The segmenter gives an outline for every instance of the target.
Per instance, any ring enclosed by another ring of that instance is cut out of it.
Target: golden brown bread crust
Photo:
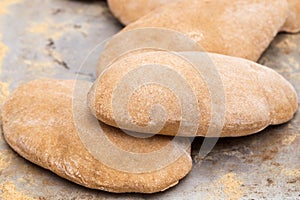
[[[119,113],[120,107],[116,108],[117,112],[113,112],[112,97],[118,97],[119,94],[113,94],[119,84],[126,89],[131,84],[138,80],[132,77],[133,81],[125,82],[121,82],[128,74],[146,64],[157,64],[161,66],[169,66],[174,71],[184,77],[185,81],[191,86],[197,98],[199,109],[201,112],[201,117],[191,123],[199,123],[198,136],[207,136],[206,133],[211,123],[217,123],[211,121],[211,99],[211,94],[220,91],[209,91],[207,84],[190,63],[175,55],[167,52],[135,52],[121,58],[112,64],[97,80],[89,93],[88,99],[90,108],[95,116],[102,121],[110,125],[118,127],[122,124],[122,128],[135,131],[141,131],[135,129],[133,125],[136,124],[143,127],[147,126],[151,118],[149,114],[151,107],[157,104],[161,104],[168,113],[166,123],[160,133],[166,135],[176,135],[179,124],[182,120],[180,101],[172,93],[168,88],[163,88],[156,84],[151,84],[140,88],[134,91],[128,102],[127,108],[132,121]],[[296,92],[289,82],[280,75],[271,69],[244,59],[226,56],[217,54],[207,53],[213,64],[206,68],[211,69],[216,68],[221,78],[225,94],[225,102],[219,102],[218,104],[225,103],[226,112],[224,125],[221,137],[236,136],[242,136],[256,133],[271,124],[278,124],[286,122],[292,118],[298,107],[298,102]],[[151,132],[156,125],[151,122],[151,126],[144,132]],[[206,59],[206,53],[198,53],[197,57]],[[158,72],[161,80],[169,78],[162,73]],[[184,132],[183,136],[194,136],[189,132]],[[178,80],[174,78],[174,82],[178,84]],[[129,91],[123,90],[121,94]]]
[[[50,80],[36,80],[20,86],[8,99],[4,105],[2,115],[4,136],[9,145],[18,153],[25,158],[34,163],[52,171],[62,177],[89,188],[99,189],[116,193],[127,192],[152,193],[164,190],[174,185],[190,171],[192,164],[190,156],[186,153],[184,154],[175,162],[160,170],[146,173],[129,173],[116,170],[105,165],[93,157],[85,147],[77,134],[77,130],[74,124],[72,113],[72,107],[73,89],[75,81]],[[102,124],[105,133],[113,142],[123,149],[127,151],[143,153],[159,149],[171,140],[171,138],[158,136],[148,139],[138,139],[130,137],[118,129]],[[81,84],[84,89],[82,92],[85,96],[90,84],[86,82],[77,82],[77,86]],[[82,100],[82,105],[87,112],[86,100]],[[85,113],[87,114],[82,113],[85,120],[89,112]]]
[[[142,0],[108,0],[109,7],[114,16],[119,19],[119,21],[125,25],[127,25],[135,21],[151,12],[156,9],[175,2],[177,1],[172,0],[150,0],[146,1]],[[287,0],[289,4],[290,11],[287,19],[282,29],[282,31],[293,33],[300,32],[300,0]],[[187,3],[191,0],[181,0]]]
[[[206,0],[192,0],[187,2],[183,1],[175,2],[149,13],[143,17],[125,27],[125,31],[148,27],[166,28],[180,32],[197,41],[198,43],[205,51],[227,55],[245,58],[253,61],[257,61],[263,52],[274,38],[285,22],[289,13],[289,9],[286,0],[216,0],[212,1]]]
[[[161,7],[166,4],[172,2],[174,2],[174,0],[171,1],[169,0],[121,0],[107,0],[110,9],[113,14],[122,24],[127,25],[137,20],[141,17],[156,9],[157,8]]]
[[[174,3],[152,12],[126,27],[124,31],[140,28],[150,27],[167,28],[181,32],[196,40],[205,51],[227,55],[245,58],[253,61],[257,61],[263,52],[269,45],[286,20],[288,13],[288,6],[286,0],[223,0],[205,1],[193,0],[188,3],[181,1]]]
[[[300,31],[300,1],[298,0],[288,0],[289,4],[289,6],[290,10],[289,15],[286,22],[283,27],[282,30],[288,32],[295,33]]]

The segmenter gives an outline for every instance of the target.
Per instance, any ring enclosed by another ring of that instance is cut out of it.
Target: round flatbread
[[[297,94],[292,85],[274,70],[245,59],[210,53],[196,52],[190,52],[176,53],[159,51],[147,52],[141,52],[137,51],[123,56],[117,60],[99,76],[89,93],[88,100],[91,111],[98,119],[109,125],[133,131],[148,133],[156,133],[173,136],[178,135],[191,137],[195,136],[218,137],[238,137],[256,133],[271,125],[284,123],[292,119],[298,108]]]
[[[173,137],[155,136],[148,138],[135,138],[126,134],[120,130],[101,123],[95,124],[96,119],[91,115],[86,103],[86,96],[91,84],[86,82],[61,80],[42,80],[31,81],[19,87],[7,100],[3,106],[2,110],[3,130],[6,141],[18,154],[30,161],[42,167],[50,170],[60,176],[81,185],[90,188],[119,193],[124,192],[151,193],[162,191],[177,184],[191,169],[192,163],[188,150],[184,149],[182,144],[186,142],[186,139],[179,139],[175,141]],[[102,129],[105,137],[111,146],[104,148],[100,145],[109,145],[102,141],[98,141],[99,149],[92,148],[98,136],[93,134],[91,130],[98,130],[98,124]],[[160,150],[166,148],[170,154],[174,150],[179,153],[177,158],[170,159],[168,153],[161,154]],[[157,154],[153,160],[147,159],[151,155]],[[132,155],[136,160],[128,160]],[[169,159],[168,163],[164,161]]]

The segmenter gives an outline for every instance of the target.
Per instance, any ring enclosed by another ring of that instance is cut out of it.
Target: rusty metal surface
[[[283,125],[270,127],[260,133],[246,137],[221,139],[211,153],[203,160],[197,159],[197,151],[203,139],[197,138],[193,145],[194,167],[190,174],[175,187],[161,193],[151,195],[131,194],[113,194],[84,188],[63,179],[50,172],[32,164],[17,155],[8,147],[1,133],[0,138],[0,199],[16,199],[17,197],[25,199],[141,199],[149,198],[154,199],[300,199],[300,113],[290,122]],[[36,0],[0,0],[0,102],[16,87],[21,83],[40,77],[74,78],[78,75],[80,79],[91,80],[95,78],[95,66],[97,59],[97,54],[91,56],[83,72],[78,73],[78,68],[90,50],[99,42],[118,31],[122,26],[111,16],[104,1]],[[300,96],[300,34],[279,34],[259,62],[274,69],[280,73],[292,83]]]

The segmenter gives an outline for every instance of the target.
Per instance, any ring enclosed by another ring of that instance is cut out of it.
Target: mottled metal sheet
[[[271,127],[260,133],[246,137],[221,139],[211,153],[202,161],[197,158],[197,152],[203,139],[197,138],[193,146],[193,152],[195,164],[190,174],[175,187],[161,193],[151,195],[131,194],[113,194],[84,188],[63,179],[50,172],[30,163],[17,155],[8,147],[1,133],[0,140],[0,199],[93,199],[143,199],[147,198],[158,199],[294,199],[300,199],[300,113],[288,124]],[[90,50],[99,42],[118,31],[122,26],[111,16],[104,1],[32,0],[0,0],[0,102],[16,87],[21,83],[40,77],[74,78],[78,75],[80,79],[91,80],[95,79],[95,67],[98,55],[92,55],[86,64],[83,72],[78,73],[78,68]],[[274,69],[280,73],[292,83],[300,96],[300,34],[279,34],[262,58],[260,62]]]

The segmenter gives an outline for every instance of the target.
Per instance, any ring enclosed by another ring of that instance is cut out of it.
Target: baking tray
[[[0,136],[0,199],[124,199],[233,199],[300,199],[300,115],[296,114],[295,118],[290,122],[279,126],[273,126],[255,135],[238,138],[228,138],[220,139],[214,149],[202,160],[196,155],[204,138],[197,138],[193,144],[193,153],[194,165],[190,174],[175,187],[163,192],[151,195],[137,194],[114,194],[85,188],[65,180],[50,172],[30,163],[13,152],[5,142],[1,133]],[[95,77],[97,54],[92,54],[87,61],[83,70],[79,70],[80,65],[91,50],[100,42],[119,31],[122,27],[113,17],[108,10],[105,1],[35,0],[0,0],[0,101],[19,85],[30,80],[43,77],[70,79],[76,78],[92,81]],[[300,97],[300,34],[279,34],[259,62],[276,70],[292,83]]]

